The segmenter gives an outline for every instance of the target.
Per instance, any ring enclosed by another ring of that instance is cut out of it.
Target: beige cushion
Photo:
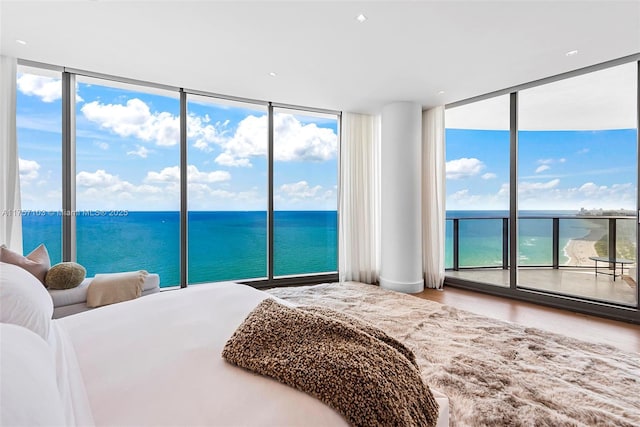
[[[50,266],[50,260],[48,252],[44,244],[41,244],[29,254],[26,257],[9,249],[4,245],[0,246],[0,262],[2,262],[19,266],[33,275],[45,286],[45,278]]]
[[[76,287],[85,279],[86,273],[86,269],[81,265],[74,262],[63,262],[53,266],[48,272],[45,279],[46,286],[50,289],[68,289]]]

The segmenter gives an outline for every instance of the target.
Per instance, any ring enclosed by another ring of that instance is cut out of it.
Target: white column
[[[380,285],[384,288],[409,293],[421,292],[424,288],[422,269],[421,181],[421,158],[422,154],[421,141],[422,113],[420,104],[409,102],[399,102],[385,106],[382,111],[381,166],[381,252]]]

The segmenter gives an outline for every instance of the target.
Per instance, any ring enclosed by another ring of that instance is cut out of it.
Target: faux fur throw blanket
[[[144,281],[148,275],[147,271],[141,270],[137,271],[105,274],[96,274],[94,278],[89,285],[87,292],[87,306],[92,308],[134,299],[141,296]]]
[[[265,299],[251,312],[225,345],[222,355],[229,362],[249,370],[274,378],[283,383],[314,396],[340,413],[353,426],[387,425],[392,426],[435,426],[438,415],[438,405],[427,385],[423,383],[412,352],[402,344],[377,328],[345,314],[321,307],[294,308],[282,305],[272,299]]]

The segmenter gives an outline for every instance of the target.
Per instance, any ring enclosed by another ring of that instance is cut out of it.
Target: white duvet
[[[220,356],[226,342],[252,309],[270,295],[247,286],[226,282],[193,286],[185,290],[169,291],[55,320],[60,340],[73,347],[86,392],[90,412],[96,425],[121,425],[151,426],[162,425],[275,426],[338,426],[347,424],[339,414],[316,399],[271,379],[254,374],[226,363]],[[441,407],[439,426],[448,425],[448,400],[435,392]],[[83,399],[76,399],[74,410],[78,421],[86,419]],[[70,379],[71,387],[76,386],[75,393],[80,393],[78,381]]]

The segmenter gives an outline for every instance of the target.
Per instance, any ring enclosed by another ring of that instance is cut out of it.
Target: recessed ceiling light
[[[442,95],[446,93],[445,92],[444,90],[440,90],[438,93],[438,95]]]
[[[366,21],[367,19],[367,17],[363,14],[361,13],[355,18],[358,22],[362,23]]]
[[[569,56],[573,56],[578,54],[578,50],[572,50],[565,53],[565,55],[569,57]]]
[[[27,45],[27,42],[23,40],[19,39],[16,39],[16,43],[20,44],[21,45]]]
[[[276,77],[277,75],[277,73],[273,72],[269,72],[268,74],[272,77]]]

